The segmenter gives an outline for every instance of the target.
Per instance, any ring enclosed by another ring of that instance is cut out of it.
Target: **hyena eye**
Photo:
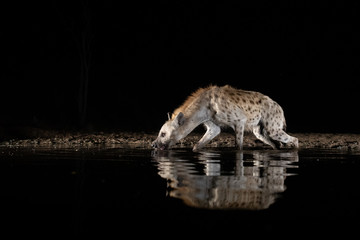
[[[160,135],[161,137],[165,137],[166,133],[164,132],[163,131]]]

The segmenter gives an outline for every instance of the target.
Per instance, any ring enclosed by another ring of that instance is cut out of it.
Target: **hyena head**
[[[152,147],[156,149],[164,150],[169,148],[176,144],[182,137],[181,131],[180,131],[179,127],[183,124],[185,119],[183,114],[181,111],[173,120],[169,119],[161,128],[157,138],[152,144]]]

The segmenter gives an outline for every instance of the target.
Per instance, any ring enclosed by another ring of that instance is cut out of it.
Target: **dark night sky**
[[[239,1],[226,1],[216,4],[205,1],[113,1],[68,1],[49,1],[41,3],[30,1],[25,5],[18,3],[1,8],[1,54],[3,59],[1,75],[1,95],[2,109],[1,126],[27,125],[63,128],[77,126],[78,116],[78,103],[81,69],[81,34],[85,34],[86,41],[90,42],[91,63],[89,73],[87,110],[86,123],[96,128],[156,131],[167,118],[166,113],[176,108],[192,91],[210,84],[229,84],[239,88],[258,91],[270,96],[284,108],[289,132],[349,132],[360,133],[357,116],[359,98],[358,89],[360,47],[359,6],[344,6],[340,0],[338,4],[331,4],[324,1],[316,5],[302,1],[286,1],[273,4],[256,2],[256,6],[245,5]],[[89,3],[86,8],[80,3]]]

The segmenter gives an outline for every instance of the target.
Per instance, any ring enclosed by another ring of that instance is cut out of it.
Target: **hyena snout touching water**
[[[298,147],[298,139],[287,134],[284,130],[286,126],[284,114],[281,106],[267,96],[257,92],[240,90],[227,85],[222,87],[212,86],[205,88],[201,88],[188,97],[186,101],[178,108],[174,111],[171,117],[162,127],[157,138],[152,144],[153,147],[162,150],[170,148],[184,138],[198,126],[203,123],[206,128],[206,133],[194,147],[194,151],[201,149],[209,142],[221,132],[221,127],[230,127],[235,131],[237,148],[242,150],[244,131],[252,131],[255,136],[260,140],[275,149],[283,143],[289,146]]]

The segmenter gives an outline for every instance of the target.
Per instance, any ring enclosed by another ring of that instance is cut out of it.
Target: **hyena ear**
[[[185,118],[183,113],[181,112],[179,112],[177,116],[175,118],[173,122],[174,123],[180,126],[185,122]]]

